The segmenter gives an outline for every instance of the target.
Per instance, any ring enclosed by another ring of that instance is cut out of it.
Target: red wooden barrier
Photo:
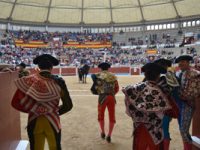
[[[56,75],[60,74],[60,68],[53,68],[52,73],[53,74],[58,74]]]
[[[101,70],[98,68],[90,68],[89,73],[92,74],[99,72]]]
[[[114,68],[110,68],[109,71],[113,73],[116,73],[121,74],[119,73],[124,74],[130,74],[130,67],[112,67]]]
[[[20,123],[20,114],[19,112],[12,108],[11,103],[12,98],[16,88],[13,81],[18,77],[18,73],[16,72],[6,72],[4,73],[0,73],[0,135],[1,133],[0,140],[0,149],[3,150],[14,150],[17,146],[21,138]]]
[[[133,71],[136,69],[131,68],[130,70],[130,67],[113,67],[109,69],[109,71],[115,74],[124,74],[139,75],[140,73],[140,67],[139,69],[138,67],[136,72]],[[73,67],[74,68],[70,68],[66,67],[68,68],[53,68],[52,73],[53,74],[61,75],[60,74],[63,76],[72,76],[77,75],[77,68]],[[91,74],[99,72],[101,70],[98,68],[90,68],[90,69],[89,73]],[[36,73],[36,72],[35,68],[29,68],[29,69],[31,73],[31,74]]]
[[[131,75],[140,75],[141,73],[141,68],[137,67],[139,68],[131,68]]]
[[[130,67],[113,67],[108,70],[113,73],[120,74],[120,73],[123,74],[130,74]],[[90,68],[89,74],[90,72],[91,74],[99,72],[101,70],[98,68]]]
[[[76,68],[62,68],[61,71],[61,75],[66,76],[76,75]]]

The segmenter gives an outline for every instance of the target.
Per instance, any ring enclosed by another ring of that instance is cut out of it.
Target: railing
[[[140,75],[141,71],[140,67],[133,67],[135,68],[130,67],[126,67],[120,66],[122,67],[112,67],[108,70],[111,72],[117,74],[135,75]],[[72,76],[77,75],[77,68],[75,67],[55,67],[54,69],[53,67],[52,73],[55,74],[65,76]],[[100,69],[96,67],[97,68],[90,68],[89,74],[91,74],[96,73],[100,71]],[[29,68],[29,69],[31,73],[32,75],[32,73],[36,73],[36,70],[33,68]]]

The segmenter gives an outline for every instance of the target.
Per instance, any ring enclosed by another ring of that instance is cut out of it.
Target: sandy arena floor
[[[99,128],[97,120],[97,96],[92,95],[89,89],[90,89],[92,82],[89,76],[87,79],[87,84],[78,83],[78,78],[74,76],[70,76],[68,77],[64,77],[69,91],[73,101],[74,106],[71,112],[68,113],[61,116],[62,132],[62,149],[65,150],[131,150],[132,144],[132,120],[125,114],[124,97],[121,91],[116,95],[117,102],[116,109],[116,125],[113,131],[112,142],[113,143],[109,144],[105,141],[100,138]],[[177,120],[172,120],[170,127],[170,131],[172,140],[171,141],[170,150],[180,150],[183,148],[180,135],[178,128]],[[136,83],[142,80],[142,76],[118,76],[118,80],[120,85],[120,88],[129,84]],[[25,129],[27,121],[27,114],[21,113],[21,127],[22,139],[28,139],[26,129]],[[108,116],[106,110],[106,132],[108,128]],[[45,149],[48,150],[47,145]]]

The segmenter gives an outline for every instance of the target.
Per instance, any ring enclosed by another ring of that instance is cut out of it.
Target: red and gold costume
[[[57,150],[61,149],[60,140],[61,136],[61,130],[60,119],[59,115],[63,114],[72,109],[72,104],[67,88],[63,79],[56,76],[47,71],[42,71],[42,72],[29,76],[24,77],[16,80],[15,83],[17,87],[17,90],[13,98],[12,102],[12,106],[18,110],[22,112],[28,113],[28,124],[27,128],[29,137],[31,150],[35,150],[44,149],[44,143],[46,137],[50,148],[50,150]],[[60,97],[62,99],[63,105],[59,106]]]
[[[98,101],[98,120],[100,125],[101,131],[101,132],[104,136],[105,133],[104,128],[104,115],[106,107],[107,107],[109,116],[109,129],[108,136],[110,139],[112,132],[113,128],[116,121],[115,118],[115,103],[116,105],[115,94],[119,91],[119,87],[118,82],[116,76],[106,70],[96,74],[94,79],[96,83],[95,87],[96,91],[99,96]],[[109,142],[111,141],[109,140],[108,140]]]

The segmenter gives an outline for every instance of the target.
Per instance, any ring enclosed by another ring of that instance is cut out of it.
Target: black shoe
[[[107,135],[106,140],[108,143],[111,143],[111,138],[112,137],[108,136]]]
[[[105,139],[105,133],[101,133],[101,138],[104,139]]]

